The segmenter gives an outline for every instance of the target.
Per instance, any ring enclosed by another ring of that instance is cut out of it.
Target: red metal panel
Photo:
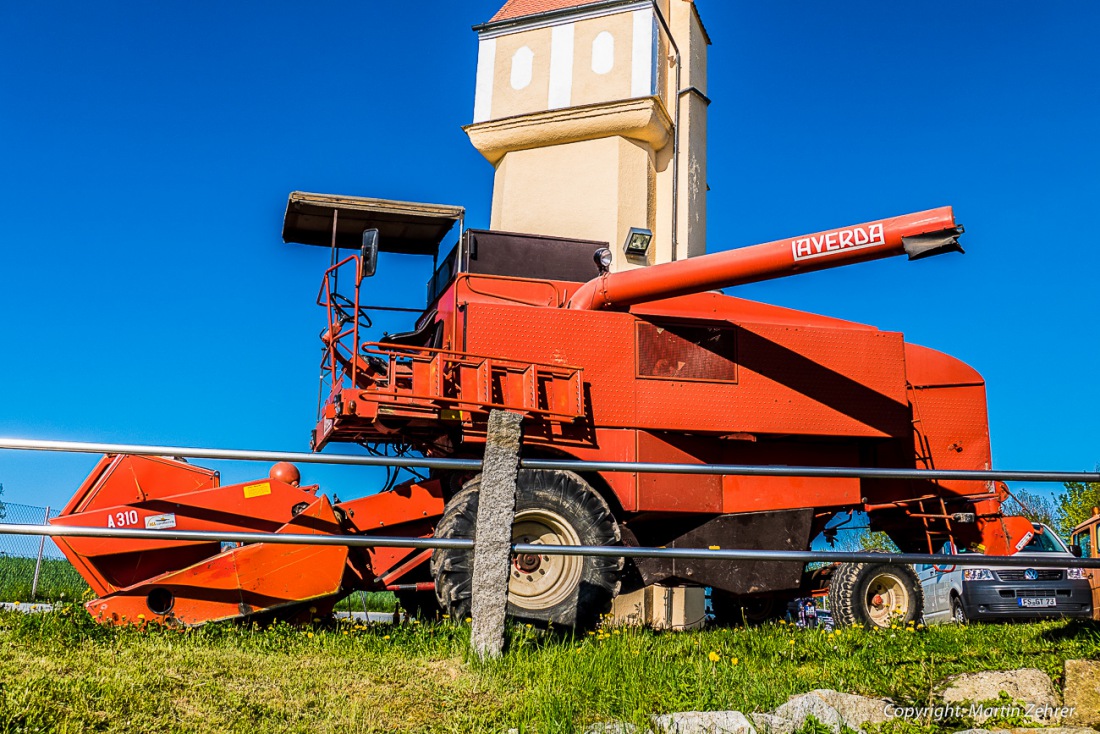
[[[719,513],[723,511],[723,496],[722,477],[718,475],[697,475],[650,473],[638,474],[638,511],[653,511]],[[657,463],[678,463],[699,464],[704,463],[692,449],[691,443],[687,441],[687,450],[650,433],[638,431],[637,435],[638,447],[638,461]]]
[[[218,473],[194,465],[159,457],[142,457],[126,455],[103,456],[62,512],[62,516],[84,511],[94,502],[99,506],[119,505],[183,493],[219,487]]]
[[[756,512],[806,508],[850,507],[860,502],[860,485],[858,479],[848,478],[749,477],[741,476],[724,476],[723,481],[723,511],[727,513]]]
[[[912,387],[910,396],[913,406],[915,448],[919,466],[927,468],[987,470],[991,468],[991,454],[987,417],[985,383],[979,374],[969,366],[950,356],[924,347],[906,344],[907,374]],[[994,482],[952,481],[938,484],[952,493],[968,495],[983,493],[995,494]]]
[[[722,319],[737,322],[749,322],[761,324],[791,325],[838,328],[867,331],[879,331],[876,327],[864,324],[724,295],[716,292],[707,292],[676,297],[632,306],[629,312],[644,318],[663,316],[695,320]]]
[[[738,384],[729,384],[647,379],[637,382],[639,427],[671,431],[885,437],[909,435],[909,411],[905,394],[905,379],[902,335],[895,333],[741,323],[738,332],[737,360],[739,364]]]
[[[637,380],[632,316],[618,313],[586,313],[584,317],[567,310],[470,303],[468,307],[468,347],[471,352],[499,354],[513,360],[574,364],[582,367],[591,390],[593,420],[596,426],[696,432],[735,432],[880,437],[909,435],[909,411],[905,393],[905,369],[902,335],[888,332],[739,323],[737,358],[740,369],[737,384],[650,379]]]
[[[591,403],[595,426],[630,427],[635,426],[634,316],[618,313],[587,313],[558,309],[496,304],[470,303],[467,307],[467,351],[476,354],[492,354],[515,361],[536,362],[584,367],[584,378],[591,388]]]
[[[722,476],[723,511],[727,513],[770,511],[803,508],[849,507],[859,503],[861,494],[860,480],[855,478],[817,478]],[[725,446],[720,459],[722,463],[743,464],[821,466],[857,466],[861,464],[857,445],[853,443],[810,443],[795,441],[766,442],[722,441]]]
[[[443,514],[444,505],[442,487],[437,479],[421,482],[407,482],[397,486],[391,490],[340,503],[336,506],[346,512],[358,531],[382,533],[383,529],[404,523],[434,520]]]
[[[637,461],[637,443],[634,430],[602,429],[595,429],[595,448],[579,447],[563,447],[563,451],[577,460],[600,461],[613,461],[628,462]],[[601,474],[601,478],[607,483],[622,509],[628,513],[638,510],[637,489],[637,474],[622,472],[610,472]]]

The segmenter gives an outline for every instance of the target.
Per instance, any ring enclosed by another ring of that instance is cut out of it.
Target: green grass
[[[396,597],[391,592],[354,592],[338,602],[335,607],[335,611],[370,612],[383,612],[392,613],[397,605]]]
[[[11,602],[54,601],[62,598],[73,599],[80,599],[89,589],[82,577],[68,561],[43,559],[40,573],[36,599],[32,599],[31,591],[36,560],[32,558],[20,558],[0,556],[0,601]]]
[[[576,637],[512,628],[504,659],[482,664],[468,656],[469,631],[466,624],[342,625],[307,628],[213,625],[189,632],[100,628],[78,607],[70,605],[47,615],[0,614],[0,731],[391,732],[504,731],[513,726],[524,732],[574,732],[593,722],[619,720],[643,723],[650,714],[684,710],[736,709],[747,712],[770,710],[794,694],[825,687],[916,704],[928,702],[930,689],[947,675],[966,671],[1039,667],[1060,683],[1066,658],[1100,658],[1100,626],[1065,622],[878,631],[844,630],[837,636],[783,625],[692,633],[664,633],[626,629]],[[898,723],[887,734],[962,729],[967,721],[915,727]]]

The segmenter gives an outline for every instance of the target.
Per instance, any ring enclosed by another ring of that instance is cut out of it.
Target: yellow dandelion
[[[737,657],[733,657],[730,659],[731,665],[737,666],[739,662],[739,660]]]
[[[532,629],[534,625],[530,624],[525,624],[525,628],[528,629]]]
[[[344,632],[343,630],[343,635],[347,636],[348,634],[349,636],[349,632],[345,630]]]
[[[310,632],[308,633],[307,634],[307,638],[313,639],[312,638],[314,637],[314,633]]]
[[[309,612],[310,614],[314,614],[317,612],[317,608],[312,606],[309,608]]]
[[[472,618],[470,617],[468,617],[464,619],[466,623],[472,623]]]
[[[793,645],[795,644],[795,640],[793,639],[792,638],[789,642],[789,645]]]
[[[450,615],[448,614],[443,614],[442,617],[444,619],[450,619]]]
[[[617,629],[612,631],[612,634],[616,635],[620,634],[620,631]]]
[[[712,662],[717,662],[720,660],[721,656],[714,651],[708,652],[708,659]]]
[[[381,638],[384,640],[389,640],[390,638],[390,636],[389,635],[385,635]]]

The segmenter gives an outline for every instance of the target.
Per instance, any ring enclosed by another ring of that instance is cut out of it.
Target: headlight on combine
[[[989,581],[995,579],[991,570],[977,568],[975,569],[964,569],[963,574],[964,581]]]
[[[1072,580],[1083,580],[1089,578],[1084,568],[1071,568],[1067,570],[1067,579]]]

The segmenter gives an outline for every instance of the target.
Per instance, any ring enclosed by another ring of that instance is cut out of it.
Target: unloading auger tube
[[[963,252],[957,239],[964,229],[955,222],[952,207],[941,207],[907,215],[879,220],[648,267],[613,273],[605,273],[585,284],[574,295],[567,306],[573,310],[593,310],[621,307],[808,272],[905,254],[912,260],[948,252]]]

